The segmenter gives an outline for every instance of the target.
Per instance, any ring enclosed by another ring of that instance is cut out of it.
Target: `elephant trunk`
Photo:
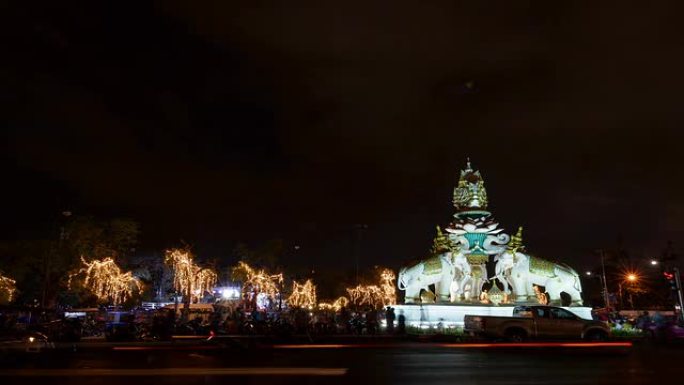
[[[406,274],[405,274],[407,269],[408,268],[404,267],[399,271],[397,282],[398,287],[400,290],[404,290],[406,289],[406,285],[404,281]]]

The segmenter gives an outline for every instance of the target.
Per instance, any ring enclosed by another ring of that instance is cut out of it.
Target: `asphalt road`
[[[37,354],[27,354],[16,351],[4,353],[0,359],[0,384],[64,383],[77,384],[223,384],[227,383],[276,384],[431,384],[646,384],[664,381],[677,384],[684,365],[684,346],[661,346],[649,344],[636,344],[632,347],[570,344],[563,346],[533,345],[401,343],[306,345],[263,345],[246,347],[242,345],[202,345],[195,343],[179,344],[125,344],[121,345],[99,344],[67,346]]]

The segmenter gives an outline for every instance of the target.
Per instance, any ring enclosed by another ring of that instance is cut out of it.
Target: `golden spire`
[[[440,226],[436,226],[436,233],[431,250],[432,254],[440,254],[451,250],[451,243],[448,237],[441,230]]]
[[[507,246],[507,248],[511,253],[515,254],[519,249],[523,249],[524,248],[523,243],[523,238],[522,236],[523,228],[521,225],[518,229],[516,234],[512,236]]]
[[[465,169],[461,170],[458,183],[453,192],[453,205],[461,212],[472,210],[486,210],[488,203],[487,195],[482,175],[478,170],[473,170],[469,157]]]

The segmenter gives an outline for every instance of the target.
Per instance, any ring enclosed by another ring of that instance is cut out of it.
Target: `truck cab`
[[[478,335],[491,338],[505,338],[516,341],[528,338],[551,339],[576,339],[581,338],[585,339],[598,340],[606,339],[609,335],[609,329],[604,323],[583,319],[563,308],[548,306],[519,306],[514,308],[512,317],[480,316],[466,315],[464,331],[472,335]]]

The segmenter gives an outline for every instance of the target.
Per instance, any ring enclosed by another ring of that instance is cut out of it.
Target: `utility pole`
[[[368,228],[368,224],[355,224],[356,234],[356,239],[354,251],[355,257],[355,273],[356,283],[359,284],[359,268],[362,239],[363,239],[363,231]]]
[[[604,252],[603,250],[599,250],[601,259],[602,272],[603,294],[604,303],[606,308],[610,307],[609,306],[609,298],[607,286],[606,275],[604,259]]]
[[[681,320],[684,320],[684,300],[682,294],[682,285],[681,281],[680,272],[678,268],[674,266],[674,272],[677,292],[679,308],[679,316]]]

